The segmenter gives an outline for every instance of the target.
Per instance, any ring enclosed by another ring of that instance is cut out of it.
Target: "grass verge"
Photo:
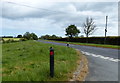
[[[46,44],[35,41],[26,41],[22,42],[8,43],[2,44],[2,81],[68,81],[70,77],[71,77],[73,72],[76,68],[77,66],[76,64],[79,56],[77,54],[75,49],[62,46],[59,46],[50,44]],[[49,47],[51,47],[52,46],[55,50],[55,54],[54,58],[55,62],[55,74],[54,78],[51,78],[49,75]]]
[[[101,44],[97,44],[85,43],[73,42],[69,42],[69,44],[73,44],[77,45],[88,46],[98,47],[109,48],[116,49],[120,49],[120,46],[116,45],[109,45]],[[48,41],[56,42],[63,43],[68,43],[65,41],[57,41],[49,40],[45,40]]]

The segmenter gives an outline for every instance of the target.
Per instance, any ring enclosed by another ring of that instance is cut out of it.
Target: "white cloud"
[[[7,31],[8,33],[10,32],[12,33],[17,32],[24,33],[22,32],[30,31],[35,32],[40,36],[43,34],[54,34],[64,36],[65,32],[64,31],[67,26],[71,24],[74,24],[78,26],[80,30],[81,30],[83,22],[85,22],[86,17],[90,17],[94,18],[95,23],[99,29],[94,33],[94,35],[103,36],[105,23],[105,16],[108,15],[109,17],[108,22],[108,26],[110,27],[108,31],[108,35],[116,35],[118,28],[116,25],[117,25],[118,12],[117,11],[117,3],[110,2],[93,2],[95,3],[87,2],[53,2],[45,0],[46,1],[37,0],[31,1],[33,0],[2,0],[4,1],[2,6],[1,6],[3,10],[2,20],[3,18],[3,27],[2,25],[3,30],[3,34],[6,35]],[[5,1],[8,1],[13,2],[18,4],[16,4],[6,3]],[[26,5],[24,6],[21,5]],[[30,6],[28,7],[25,6]]]

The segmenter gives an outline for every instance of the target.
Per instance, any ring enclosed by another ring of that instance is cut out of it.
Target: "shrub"
[[[27,39],[23,38],[21,38],[20,41],[27,41]]]

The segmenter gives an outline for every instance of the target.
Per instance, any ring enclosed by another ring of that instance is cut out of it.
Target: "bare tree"
[[[86,36],[87,37],[92,34],[93,34],[93,33],[96,29],[96,25],[94,23],[92,18],[88,18],[87,16],[86,21],[83,25],[84,32]]]

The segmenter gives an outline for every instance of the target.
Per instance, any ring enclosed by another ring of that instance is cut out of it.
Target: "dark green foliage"
[[[50,36],[52,35],[45,35],[43,36],[42,36],[38,39],[58,39],[63,37],[59,37],[55,35]]]
[[[34,33],[32,33],[30,34],[32,39],[34,40],[38,40],[38,38],[36,34]]]
[[[23,38],[25,38],[29,40],[38,40],[38,38],[36,34],[35,33],[31,33],[27,32],[23,35]]]
[[[50,35],[43,35],[45,36],[41,36],[40,39],[49,39],[50,37]]]
[[[25,38],[29,40],[30,40],[31,36],[29,32],[26,32],[23,36],[23,38]]]
[[[17,38],[22,38],[22,35],[18,35]]]
[[[71,25],[67,27],[66,30],[66,34],[64,34],[71,38],[75,36],[79,36],[78,35],[80,32],[75,25]]]
[[[55,39],[56,38],[58,37],[55,35],[50,36]]]
[[[86,43],[86,38],[88,41],[88,43],[103,44],[104,44],[104,41],[105,37],[87,37],[89,38],[85,37],[79,38],[80,37],[76,38],[72,38],[71,40],[69,40],[71,42],[73,42]],[[106,44],[113,45],[119,45],[119,42],[120,36],[115,36],[117,37],[107,37],[106,40]],[[62,38],[58,39],[52,39],[50,40],[63,41],[69,41],[67,40],[69,39],[67,38]]]
[[[28,39],[22,38],[21,37],[20,41],[26,41]]]
[[[2,38],[13,38],[13,36],[2,36]]]

